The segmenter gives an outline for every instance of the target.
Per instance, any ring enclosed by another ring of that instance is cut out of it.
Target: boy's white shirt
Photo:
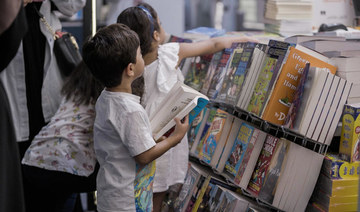
[[[145,91],[142,104],[149,116],[152,112],[153,113],[176,82],[181,81],[185,81],[180,69],[176,67],[179,57],[178,58],[179,48],[179,43],[167,43],[159,46],[158,53],[158,59],[145,67],[144,75],[145,83]],[[156,170],[153,188],[154,192],[160,192],[168,190],[169,186],[179,183],[183,183],[187,172],[188,164],[188,142],[187,135],[185,135],[181,142],[173,148],[172,148],[156,160]]]
[[[147,115],[140,103],[140,97],[131,94],[119,92],[110,92],[104,90],[98,99],[96,105],[96,117],[94,127],[94,146],[97,158],[100,164],[100,169],[97,178],[97,191],[98,211],[135,211],[136,207],[134,195],[134,183],[138,174],[134,157],[142,153],[155,146],[155,142],[152,137],[150,123]],[[153,176],[155,171],[154,161],[144,167],[145,172],[149,172],[149,178],[144,178],[148,183],[140,182],[147,185],[143,193],[149,202],[148,207],[152,207],[152,193],[151,189]]]

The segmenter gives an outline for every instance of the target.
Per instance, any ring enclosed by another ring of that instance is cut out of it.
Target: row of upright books
[[[188,134],[190,151],[190,155],[210,167],[216,173],[224,177],[238,187],[249,193],[250,195],[259,199],[277,208],[287,211],[304,211],[314,188],[319,173],[323,158],[322,155],[283,138],[279,138],[262,131],[255,126],[219,108],[210,106],[205,108],[194,121],[189,130]]]
[[[341,116],[343,107],[351,91],[352,83],[340,77],[335,75],[337,68],[331,64],[330,59],[321,54],[297,44],[274,40],[270,40],[267,44],[247,42],[243,43],[233,43],[232,47],[211,55],[206,55],[194,58],[185,72],[185,84],[197,90],[206,95],[213,101],[235,106],[251,113],[270,123],[284,126],[298,133],[321,143],[330,144]]]

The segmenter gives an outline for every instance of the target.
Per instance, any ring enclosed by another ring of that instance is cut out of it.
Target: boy
[[[96,105],[96,117],[94,127],[94,144],[96,155],[100,165],[100,169],[97,178],[98,204],[98,211],[152,211],[152,187],[155,170],[155,164],[153,160],[160,156],[181,141],[188,128],[188,117],[183,123],[177,118],[175,132],[169,137],[156,143],[153,139],[149,120],[144,109],[140,104],[140,97],[133,95],[131,86],[132,82],[143,74],[144,64],[140,50],[140,44],[137,34],[124,25],[120,24],[114,24],[99,30],[96,35],[85,43],[83,49],[83,58],[95,77],[99,79],[106,87],[98,98]]]

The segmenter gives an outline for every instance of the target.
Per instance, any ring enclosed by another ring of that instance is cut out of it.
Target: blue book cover
[[[245,123],[242,123],[237,136],[232,147],[231,151],[225,164],[225,171],[229,173],[234,177],[235,177],[238,171],[247,148],[252,135],[255,128]]]

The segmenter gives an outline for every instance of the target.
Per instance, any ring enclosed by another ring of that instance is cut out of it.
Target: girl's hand
[[[24,0],[23,3],[23,7],[25,7],[28,3],[32,3],[34,1],[32,0]]]

